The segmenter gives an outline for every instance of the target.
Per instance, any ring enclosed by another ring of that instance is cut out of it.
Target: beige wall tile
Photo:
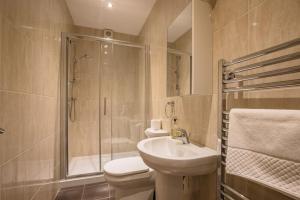
[[[263,2],[264,1],[266,0],[249,0],[249,9],[250,9],[257,6]]]
[[[233,59],[244,55],[247,54],[248,46],[248,33],[247,29],[248,25],[248,15],[246,14],[228,24],[222,29],[220,34],[221,36],[221,47],[223,50],[223,58],[227,60],[231,60]]]
[[[297,0],[267,0],[249,12],[249,52],[251,52],[266,48],[283,42],[289,40],[296,38],[300,36],[300,11],[300,2]]]
[[[214,7],[212,16],[213,18],[213,30],[217,30],[221,28],[225,25],[233,21],[237,18],[243,15],[247,12],[248,8],[248,0],[217,0],[215,7]]]
[[[300,19],[299,15],[300,11],[300,1],[294,0],[249,0],[249,9],[241,13],[241,8],[245,6],[245,2],[218,0],[215,7],[213,16],[215,21],[214,28],[214,67],[215,71],[214,76],[214,83],[217,83],[217,63],[219,59],[225,59],[230,60],[253,52],[258,51],[295,38],[300,37],[299,29]],[[273,90],[258,92],[239,94],[241,95],[230,95],[228,102],[229,107],[234,107],[286,109],[299,109],[299,88],[297,89]],[[277,194],[265,188],[254,186],[248,182],[243,185],[246,189],[246,196],[253,199],[268,198],[272,199]],[[217,122],[217,101],[213,100],[213,117],[210,122]],[[267,59],[288,53],[297,51],[297,48],[293,48],[288,51],[282,51],[276,54],[268,56],[264,59]],[[207,143],[214,144],[216,140],[215,135],[208,135],[207,139]],[[300,63],[298,62],[286,62],[285,65],[292,66]],[[233,180],[234,186],[238,188],[241,186],[239,181]],[[272,78],[272,81],[280,81],[287,77]],[[230,9],[234,9],[233,13],[226,17],[227,13]],[[216,130],[216,124],[210,124],[210,129],[212,129]],[[268,69],[280,68],[280,66],[273,66]],[[212,99],[218,99],[216,92]],[[293,78],[298,78],[300,74],[295,74]],[[217,84],[215,84],[214,91],[217,91]],[[259,81],[253,81],[250,83],[259,83]],[[256,73],[264,70],[255,70]],[[222,9],[228,8],[226,11]]]
[[[64,1],[58,0],[32,0],[28,1],[10,0],[0,0],[0,82],[0,106],[1,110],[0,119],[1,126],[7,130],[7,134],[0,136],[0,146],[1,196],[1,200],[22,199],[31,199],[37,193],[41,183],[54,180],[52,175],[56,173],[57,169],[50,168],[50,157],[53,163],[59,164],[59,158],[53,148],[49,146],[60,141],[56,139],[59,135],[58,128],[58,106],[59,76],[60,54],[60,36],[62,31],[71,31],[72,25],[72,20]],[[37,187],[30,187],[29,184],[35,183]]]
[[[166,102],[173,100],[175,101],[176,108],[175,108],[179,126],[188,130],[192,133],[191,138],[193,142],[202,145],[206,145],[207,140],[212,148],[216,147],[216,142],[212,142],[212,140],[217,138],[212,136],[208,137],[209,134],[216,135],[216,133],[209,133],[213,130],[211,127],[214,122],[209,122],[210,119],[214,119],[211,112],[213,112],[211,95],[197,95],[191,96],[166,98],[166,76],[167,78],[166,69],[166,64],[167,30],[168,26],[185,7],[190,1],[183,1],[179,0],[173,1],[166,0],[161,0],[156,2],[148,18],[140,35],[140,40],[150,45],[150,62],[148,78],[149,80],[149,85],[148,90],[149,94],[148,121],[153,118],[165,118],[164,110]],[[212,190],[210,194],[204,193],[203,199],[214,199],[213,195],[216,188],[215,183],[212,186]],[[208,184],[205,180],[204,182],[199,184]],[[192,198],[192,195],[186,198]]]
[[[3,30],[2,32],[3,27],[2,23],[3,24],[2,20],[3,21],[2,13],[0,9],[0,74],[4,73],[3,72],[2,69],[3,71],[2,62],[2,55],[3,57],[2,52],[2,38]],[[1,76],[0,75],[1,80],[0,81],[0,90],[1,90],[3,86],[1,85],[3,85],[3,81]]]

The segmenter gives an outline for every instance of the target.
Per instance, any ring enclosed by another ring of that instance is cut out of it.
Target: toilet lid
[[[104,172],[111,175],[116,176],[122,176],[129,175],[133,174],[144,173],[149,171],[149,167],[145,164],[140,156],[135,156],[137,157],[131,157],[118,159],[110,161],[104,165]]]

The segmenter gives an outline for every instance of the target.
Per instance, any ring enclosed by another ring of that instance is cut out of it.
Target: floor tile
[[[98,184],[86,185],[86,186],[84,190],[84,199],[87,200],[95,200],[109,198],[109,188],[107,183],[100,183],[102,184]]]
[[[81,200],[83,195],[83,186],[79,186],[81,187],[75,187],[63,189],[60,191],[56,199],[57,200]]]

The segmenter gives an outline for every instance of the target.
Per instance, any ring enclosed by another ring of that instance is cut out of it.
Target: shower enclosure
[[[112,159],[139,155],[136,148],[137,142],[143,139],[145,126],[145,72],[147,52],[145,46],[124,41],[91,36],[87,36],[72,34],[63,34],[62,46],[63,52],[61,79],[61,144],[62,177],[66,178],[101,174],[104,164]]]

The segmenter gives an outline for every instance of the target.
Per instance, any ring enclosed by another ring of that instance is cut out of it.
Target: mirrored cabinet
[[[208,3],[194,0],[184,8],[171,23],[168,28],[167,35],[167,67],[166,90],[167,97],[192,95],[203,94],[211,94],[212,90],[212,39],[211,14],[211,8]]]

